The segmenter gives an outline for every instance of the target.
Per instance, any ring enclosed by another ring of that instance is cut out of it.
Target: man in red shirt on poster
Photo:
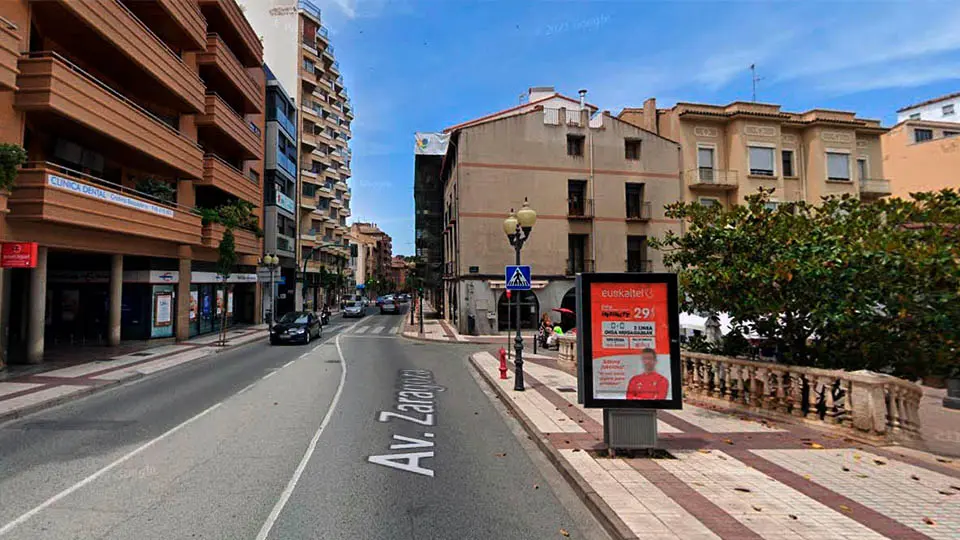
[[[667,399],[667,395],[670,383],[667,378],[656,372],[657,357],[654,349],[646,348],[641,353],[644,368],[644,372],[631,378],[628,384],[626,395],[626,399],[631,400],[662,400]]]

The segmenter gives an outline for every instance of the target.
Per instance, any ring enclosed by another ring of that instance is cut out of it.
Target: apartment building
[[[350,236],[357,240],[360,261],[358,273],[355,278],[357,284],[365,284],[366,288],[372,288],[376,292],[384,292],[382,285],[390,278],[392,263],[392,240],[390,235],[380,229],[375,223],[355,222],[350,227]]]
[[[882,142],[883,160],[885,174],[889,177],[893,195],[902,198],[908,198],[911,193],[923,191],[934,191],[947,188],[960,189],[960,123],[919,120],[904,120],[895,125],[881,137]]]
[[[727,206],[740,203],[760,188],[775,188],[772,203],[804,200],[816,204],[824,196],[850,194],[867,200],[890,195],[890,183],[885,174],[879,137],[887,131],[878,121],[858,118],[851,112],[815,109],[800,113],[781,111],[778,105],[748,102],[735,102],[725,105],[715,105],[681,102],[668,109],[658,109],[652,97],[640,108],[628,108],[621,111],[618,118],[679,142],[682,150],[683,200]]]
[[[255,268],[262,247],[252,218],[234,232],[241,266],[230,278],[234,290],[226,297],[218,290],[215,262],[224,227],[200,214],[240,200],[253,204],[256,222],[262,223],[262,184],[264,76],[260,41],[234,0],[123,1],[10,0],[0,3],[0,141],[24,146],[28,156],[9,195],[0,195],[5,212],[0,215],[1,240],[38,251],[34,267],[2,270],[2,347],[12,362],[42,362],[45,351],[75,344],[117,344],[121,339],[182,338],[216,330],[223,310],[236,322],[256,322],[260,313]]]
[[[960,92],[956,92],[903,107],[897,111],[897,120],[898,124],[908,120],[918,120],[938,122],[947,122],[960,123]]]
[[[266,146],[264,160],[264,253],[278,256],[279,261],[276,309],[271,305],[273,301],[271,287],[264,287],[263,308],[279,315],[298,309],[295,299],[296,295],[297,254],[296,249],[296,230],[298,215],[296,199],[298,191],[297,180],[297,106],[269,68],[265,66],[266,78]]]
[[[296,160],[298,183],[296,223],[299,233],[295,238],[299,269],[305,270],[306,298],[297,300],[307,306],[317,306],[324,293],[320,281],[322,268],[326,272],[335,272],[349,256],[349,245],[347,219],[350,215],[351,191],[349,187],[351,152],[348,144],[352,136],[350,126],[354,116],[328,30],[322,23],[320,8],[308,0],[239,0],[254,28],[263,39],[264,57],[281,86],[289,90],[297,107],[296,138],[297,145]],[[304,290],[298,286],[297,294]]]
[[[428,170],[436,162],[419,160],[417,210],[418,218],[442,207],[442,313],[464,333],[488,334],[506,330],[512,316],[505,293],[504,266],[514,262],[515,253],[503,231],[503,222],[511,209],[519,210],[526,198],[539,217],[522,252],[522,263],[532,265],[532,291],[513,295],[513,302],[521,303],[521,327],[534,329],[540,313],[549,313],[568,328],[574,322],[551,312],[555,308],[575,309],[574,278],[580,272],[643,272],[663,270],[661,254],[646,247],[649,239],[681,224],[664,216],[664,205],[680,198],[680,156],[678,143],[618,119],[588,103],[559,94],[551,87],[530,88],[524,104],[447,128],[449,139],[439,170],[436,197],[442,198],[438,206],[423,192],[438,173]],[[418,229],[418,256],[433,248],[422,240],[437,233]]]
[[[389,279],[394,283],[397,290],[406,290],[408,287],[407,278],[410,270],[413,266],[413,264],[408,262],[401,256],[392,256]]]

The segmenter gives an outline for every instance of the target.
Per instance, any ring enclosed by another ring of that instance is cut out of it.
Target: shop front
[[[191,337],[219,331],[225,315],[228,328],[236,323],[254,323],[256,304],[255,300],[257,277],[256,273],[235,273],[230,275],[225,286],[219,275],[214,272],[194,271],[192,275],[190,290],[191,295],[189,320]]]

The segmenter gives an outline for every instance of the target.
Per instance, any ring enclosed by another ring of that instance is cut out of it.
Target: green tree
[[[913,199],[886,199],[869,204],[852,197],[826,198],[818,207],[803,202],[769,205],[770,191],[761,191],[744,205],[726,209],[683,203],[668,205],[666,216],[687,221],[689,231],[682,236],[671,232],[650,244],[664,252],[664,262],[678,272],[684,310],[730,313],[736,329],[750,328],[776,346],[783,360],[793,364],[849,369],[871,369],[913,378],[932,373],[945,374],[956,367],[960,323],[960,198],[955,191],[915,194]]]
[[[235,240],[232,228],[228,227],[225,231],[218,247],[218,258],[216,266],[217,273],[220,279],[224,302],[221,314],[220,335],[219,340],[221,345],[226,345],[226,334],[227,310],[229,294],[229,289],[228,280],[238,262],[238,256],[235,250]]]
[[[0,144],[0,191],[4,191],[9,190],[13,186],[20,167],[27,159],[27,154],[23,147],[19,145],[6,143]]]

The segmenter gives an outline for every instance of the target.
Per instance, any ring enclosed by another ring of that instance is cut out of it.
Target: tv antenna
[[[755,64],[751,64],[750,67],[751,72],[752,92],[752,101],[755,102],[757,101],[757,97],[756,92],[757,82],[763,80],[763,78],[757,76],[756,72],[756,68]]]

